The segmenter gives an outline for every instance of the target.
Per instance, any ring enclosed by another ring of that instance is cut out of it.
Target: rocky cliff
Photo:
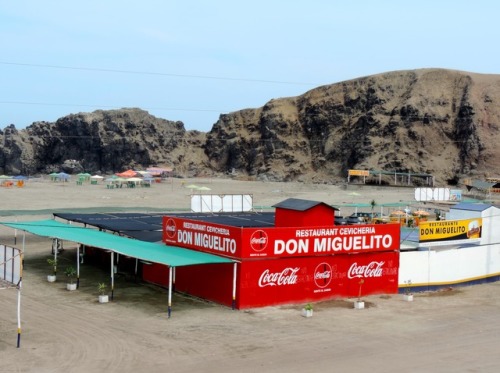
[[[205,148],[213,169],[221,171],[236,169],[252,175],[281,180],[308,179],[322,182],[345,177],[347,169],[370,169],[434,174],[438,183],[455,182],[464,175],[492,173],[499,174],[499,159],[500,89],[500,77],[496,75],[483,75],[438,69],[393,72],[320,87],[295,97],[272,100],[262,108],[223,115],[208,134]]]
[[[24,130],[16,130],[14,126],[7,127],[1,134],[4,142],[0,146],[0,169],[2,173],[17,174],[31,174],[57,172],[61,170],[72,173],[84,171],[90,172],[113,173],[122,171],[127,168],[141,168],[153,165],[166,166],[180,166],[185,173],[197,174],[206,167],[202,160],[205,156],[202,149],[206,134],[196,131],[186,131],[182,122],[174,122],[157,118],[140,109],[120,109],[122,110],[99,111],[69,115],[58,120],[54,123],[36,122]]]
[[[183,123],[156,118],[139,109],[126,109],[69,115],[53,123],[37,122],[21,131],[10,125],[0,133],[4,141],[0,144],[0,172],[30,174],[56,171],[63,167],[105,173],[156,165],[166,165],[174,168],[179,176],[190,176],[229,173],[247,177],[281,181],[296,180],[319,182],[343,181],[349,168],[434,174],[438,183],[455,183],[465,176],[499,176],[500,142],[500,75],[485,75],[439,69],[424,69],[385,73],[319,87],[296,97],[273,99],[261,108],[242,110],[221,116],[208,134],[185,130]]]

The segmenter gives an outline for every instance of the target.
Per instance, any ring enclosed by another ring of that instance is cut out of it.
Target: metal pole
[[[233,280],[232,299],[232,307],[233,311],[235,309],[236,301],[236,286],[237,268],[237,263],[235,262],[233,266]]]
[[[114,298],[114,253],[115,252],[111,251],[111,300],[115,299]]]
[[[171,312],[172,296],[172,280],[173,274],[172,267],[169,267],[169,278],[168,297],[168,318],[172,317],[171,316]]]
[[[57,250],[58,244],[58,240],[56,237],[53,241],[54,253],[54,259],[55,263],[54,270],[54,275],[58,274],[57,273],[57,258],[58,248]]]
[[[24,233],[23,236],[23,251],[21,252],[20,265],[20,277],[18,287],[17,311],[17,322],[18,326],[17,331],[18,332],[17,339],[17,348],[20,348],[21,332],[21,296],[22,282],[24,255]]]
[[[175,291],[176,274],[176,267],[173,267],[172,272],[173,272],[172,275],[172,290]]]
[[[77,267],[77,289],[79,288],[80,278],[80,245],[77,245],[76,257]]]

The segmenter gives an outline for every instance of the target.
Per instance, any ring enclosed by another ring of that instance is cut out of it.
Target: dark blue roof
[[[483,211],[493,206],[490,204],[478,203],[462,202],[450,207],[450,211],[452,209],[456,210],[477,211]]]
[[[162,221],[164,216],[170,216],[187,219],[200,220],[208,223],[212,223],[238,227],[274,227],[274,212],[263,212],[219,213],[174,213],[166,212],[153,214],[141,213],[91,213],[87,214],[83,213],[53,213],[54,216],[63,219],[93,226],[106,230],[120,233],[143,241],[156,242],[162,240]]]

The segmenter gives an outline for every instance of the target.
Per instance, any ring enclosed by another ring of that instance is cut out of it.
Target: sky
[[[142,109],[157,117],[182,122],[187,130],[209,131],[221,115],[248,108],[257,108],[276,98],[297,96],[317,87],[384,72],[425,68],[442,68],[489,74],[500,74],[499,26],[500,2],[493,0],[357,0],[265,0],[240,1],[146,0],[139,1],[117,0],[43,0],[0,1],[0,130],[13,123],[20,130],[37,121],[53,122],[69,114],[133,107]]]

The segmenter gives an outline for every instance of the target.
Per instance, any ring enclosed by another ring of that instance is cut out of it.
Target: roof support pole
[[[21,295],[22,281],[22,277],[21,277],[17,287],[17,348],[20,348],[21,330]],[[21,258],[23,258],[22,254],[21,253]],[[21,263],[22,261],[24,259],[21,259]]]
[[[172,277],[172,290],[175,291],[176,274],[176,267],[173,267],[172,272],[173,270]]]
[[[236,304],[236,285],[237,269],[237,265],[236,261],[233,265],[233,279],[232,298],[232,308],[234,311]]]
[[[56,237],[53,241],[52,246],[53,244],[54,261],[55,265],[54,266],[54,275],[56,275],[57,269],[57,262],[58,244],[58,240]]]
[[[169,270],[169,277],[168,296],[168,318],[172,317],[171,316],[171,312],[172,296],[172,281],[173,273],[173,269],[170,265]]]
[[[76,280],[77,285],[77,289],[79,288],[80,278],[80,245],[77,245],[76,257],[77,269],[77,282]]]
[[[115,299],[114,298],[114,253],[115,252],[111,251],[111,300]]]
[[[20,260],[21,264],[20,275],[20,279],[17,288],[18,292],[17,303],[17,333],[18,331],[17,338],[17,348],[20,348],[21,334],[21,296],[22,282],[22,278],[24,267],[24,263],[25,241],[25,232],[23,232],[22,245],[21,257]]]

